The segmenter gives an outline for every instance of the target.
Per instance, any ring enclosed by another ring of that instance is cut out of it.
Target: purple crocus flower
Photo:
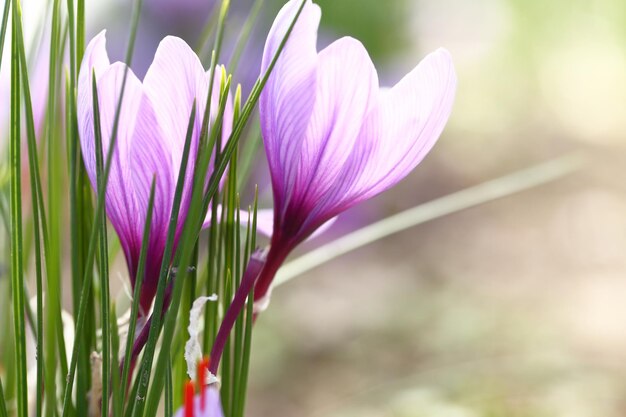
[[[120,116],[117,140],[107,186],[105,205],[107,214],[119,237],[126,259],[132,284],[137,271],[152,178],[156,177],[155,203],[147,259],[146,271],[140,299],[141,315],[147,315],[155,295],[167,234],[168,224],[190,116],[194,99],[198,104],[176,235],[176,244],[186,217],[190,202],[193,175],[202,121],[210,83],[209,75],[192,49],[180,38],[166,37],[159,45],[154,60],[142,82],[129,70]],[[79,77],[77,105],[78,121],[84,164],[93,187],[97,190],[92,95],[92,74],[95,73],[98,91],[104,155],[108,150],[117,103],[126,65],[120,62],[110,63],[105,47],[105,33],[101,32],[91,41],[86,49]],[[219,107],[220,75],[215,77],[211,106],[211,119],[215,118]],[[225,142],[232,129],[232,106],[229,101],[224,117],[223,137]],[[215,74],[222,73],[219,67]]]
[[[263,139],[271,173],[274,200],[272,236],[268,252],[255,251],[242,278],[242,283],[223,321],[211,353],[211,372],[216,372],[227,337],[250,291],[254,286],[255,314],[263,310],[268,303],[270,286],[278,269],[292,250],[330,220],[345,210],[390,188],[410,173],[431,149],[442,132],[451,112],[456,88],[456,77],[451,58],[447,51],[440,49],[430,54],[396,85],[389,89],[380,89],[376,71],[363,45],[357,40],[347,37],[336,41],[319,53],[316,49],[317,31],[321,15],[320,7],[307,0],[260,97],[260,116]],[[266,42],[261,72],[265,74],[303,0],[289,0],[275,19]]]
[[[407,176],[432,148],[440,135],[450,115],[456,88],[456,77],[451,57],[446,50],[440,49],[430,54],[396,85],[388,90],[379,88],[377,73],[363,45],[357,40],[347,37],[338,40],[318,53],[316,49],[317,30],[321,15],[320,7],[307,0],[299,18],[260,98],[261,127],[271,174],[274,199],[274,221],[272,238],[266,264],[255,286],[255,300],[262,300],[267,294],[276,271],[290,252],[324,223],[351,207],[388,189]],[[275,21],[266,42],[262,70],[266,70],[302,0],[291,0],[282,8]]]

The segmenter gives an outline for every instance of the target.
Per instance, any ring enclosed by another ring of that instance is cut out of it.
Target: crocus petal
[[[78,80],[77,109],[77,116],[84,162],[90,177],[95,176],[95,146],[93,126],[93,120],[92,77],[95,72],[96,77],[100,77],[110,65],[109,59],[106,50],[106,40],[105,31],[102,31],[90,41],[85,51]],[[92,178],[92,184],[96,183]]]
[[[295,195],[291,198],[305,198],[304,206],[309,209],[319,204],[319,200],[337,181],[339,175],[352,152],[359,135],[364,118],[376,104],[378,93],[378,84],[377,73],[367,52],[361,43],[355,39],[346,37],[336,41],[320,53],[318,59],[318,75],[315,105],[301,149],[301,162],[295,187],[303,196]]]
[[[148,98],[144,95],[137,117],[130,152],[130,159],[132,166],[132,175],[138,211],[140,218],[135,231],[138,237],[142,236],[150,195],[152,180],[156,181],[152,224],[150,237],[151,243],[150,249],[156,254],[162,253],[167,232],[174,192],[173,163],[171,157],[155,114]]]
[[[164,133],[164,141],[168,144],[174,163],[174,172],[178,173],[181,160],[192,106],[195,98],[197,104],[194,131],[191,154],[194,155],[201,126],[204,106],[208,90],[208,83],[202,64],[197,56],[186,43],[179,38],[168,36],[161,41],[156,51],[154,60],[147,72],[144,81],[144,86],[146,94],[154,104],[154,109]],[[187,174],[193,173],[193,167],[189,168]]]
[[[222,147],[225,146],[232,132],[234,114],[232,96],[229,91],[222,121]],[[217,118],[219,107],[222,78],[222,73],[225,67],[218,65],[215,69],[214,82],[211,105],[211,122]],[[205,73],[208,81],[210,78],[210,70]]]
[[[298,163],[297,156],[311,115],[313,111],[316,86],[316,72],[317,54],[316,50],[317,30],[321,15],[320,8],[309,0],[307,1],[271,74],[260,98],[261,127],[273,183],[275,206],[280,207],[287,191],[294,182]],[[262,65],[262,75],[267,70],[301,4],[301,0],[290,0],[280,11],[270,31],[265,47]]]
[[[129,74],[120,115],[117,144],[113,154],[113,159],[107,185],[106,210],[126,249],[130,251],[134,244],[135,228],[138,221],[138,211],[132,183],[130,156],[130,144],[142,97],[141,85],[138,79],[133,75]],[[103,75],[99,77],[98,85],[103,155],[108,152],[119,89],[124,70],[124,65],[120,63],[107,68]],[[78,122],[84,163],[93,188],[97,189],[96,175],[95,142],[93,119],[93,107],[91,103],[91,93],[84,95],[88,97],[88,104],[79,104]]]
[[[121,108],[117,134],[117,140],[107,186],[106,211],[119,236],[133,279],[140,248],[152,180],[156,177],[155,202],[149,251],[156,264],[160,264],[157,255],[162,252],[161,248],[171,207],[172,193],[172,170],[171,157],[163,140],[163,135],[149,99],[143,92],[142,84],[129,69]],[[99,101],[103,154],[108,153],[119,95],[126,67],[122,62],[107,66],[104,34],[91,41],[80,75],[78,115],[78,123],[85,167],[93,187],[96,188],[95,138],[94,134],[91,78],[92,70],[96,75]],[[150,288],[154,283],[148,282],[146,288]],[[98,68],[103,69],[101,74],[96,72]]]
[[[391,187],[411,172],[422,160],[434,145],[442,132],[451,112],[456,90],[456,77],[451,56],[445,49],[439,49],[422,60],[417,67],[392,88],[382,92],[377,112],[366,121],[363,133],[363,146],[370,149],[361,149],[362,155],[368,155],[367,169],[363,170],[354,189],[356,202],[365,200]]]
[[[191,177],[194,171],[198,142],[209,87],[209,76],[204,70],[198,58],[182,40],[170,36],[161,43],[143,84],[137,78],[123,63],[110,64],[105,48],[105,36],[103,31],[91,41],[87,48],[79,77],[77,106],[79,130],[84,161],[92,186],[96,189],[96,174],[92,80],[94,73],[98,87],[103,153],[107,154],[112,138],[112,130],[123,80],[127,75],[117,132],[117,139],[107,186],[105,203],[108,217],[119,235],[129,268],[131,282],[135,277],[152,181],[156,181],[154,210],[148,252],[148,263],[140,300],[142,311],[148,311],[156,290],[173,200],[174,186],[178,176],[193,100],[197,100],[197,115],[194,121],[194,132],[177,228],[179,233],[187,214],[192,185]],[[213,117],[218,113],[222,68],[218,67],[211,103]],[[232,128],[232,103],[229,95],[224,117],[223,134],[229,135]]]
[[[205,399],[204,408],[202,405],[201,396],[199,395],[194,396],[193,403],[193,417],[223,417],[223,413],[218,390],[211,385],[204,388],[205,390]],[[174,415],[174,417],[185,417],[185,410],[182,406]]]
[[[273,232],[274,220],[274,209],[263,209],[257,211],[257,225],[256,232],[266,237],[271,238]],[[313,239],[325,233],[336,221],[338,217],[335,217],[322,224],[307,240]],[[241,216],[242,225],[248,225],[248,212],[246,212],[242,212],[242,218]],[[244,222],[244,213],[246,214],[246,219]]]
[[[205,71],[198,57],[188,45],[179,38],[170,36],[163,39],[157,49],[154,60],[147,72],[144,82],[144,89],[154,106],[155,112],[164,133],[164,141],[170,151],[173,164],[172,174],[174,185],[177,180],[194,98],[196,102],[196,112],[189,160],[187,167],[180,211],[183,215],[178,226],[179,234],[190,202],[195,162],[204,114],[206,106],[210,74]],[[220,86],[222,67],[217,65],[215,73],[211,102],[211,120],[215,119],[219,110]],[[232,129],[233,114],[230,96],[223,117],[223,138],[228,138]]]
[[[103,30],[91,40],[85,50],[81,66],[78,82],[78,91],[91,91],[91,82],[92,72],[94,72],[98,75],[102,75],[104,71],[110,64],[109,58],[106,49],[106,30]]]

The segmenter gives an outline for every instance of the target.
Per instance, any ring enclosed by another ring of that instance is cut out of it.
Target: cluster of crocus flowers
[[[440,136],[451,112],[456,89],[456,77],[451,57],[447,51],[440,49],[430,54],[397,84],[389,89],[380,89],[376,69],[361,42],[348,37],[339,39],[320,52],[316,50],[317,33],[321,12],[318,6],[307,0],[260,97],[260,117],[263,138],[271,175],[274,201],[273,228],[269,250],[251,261],[232,306],[233,310],[240,309],[248,293],[254,288],[255,309],[257,313],[266,306],[272,281],[277,271],[291,251],[324,224],[342,212],[388,189],[404,178],[421,162]],[[265,47],[261,72],[265,72],[303,1],[291,0],[280,11],[271,29]],[[216,371],[221,351],[221,339],[228,334],[231,316],[227,315],[212,354],[212,371]]]
[[[107,214],[119,237],[125,256],[133,285],[137,271],[152,180],[156,180],[154,209],[147,255],[148,260],[140,298],[141,315],[147,314],[155,296],[166,241],[176,185],[193,103],[197,103],[189,160],[187,165],[175,241],[179,238],[190,204],[195,163],[205,108],[211,82],[209,72],[205,71],[198,57],[182,39],[167,36],[159,45],[154,59],[142,83],[129,69],[122,102],[115,148],[106,191],[105,205]],[[92,77],[96,78],[104,155],[108,152],[118,100],[126,68],[124,63],[110,63],[105,47],[105,33],[101,32],[91,41],[86,49],[79,77],[77,105],[78,120],[83,158],[92,186],[96,189],[96,161],[92,85]],[[220,92],[220,67],[215,72],[211,101],[211,121],[218,115]],[[233,115],[232,106],[229,100],[224,114],[222,134],[225,142],[230,135]]]

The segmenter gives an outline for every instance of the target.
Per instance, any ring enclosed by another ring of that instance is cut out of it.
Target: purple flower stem
[[[216,375],[225,344],[236,321],[242,309],[244,308],[247,297],[252,290],[257,279],[264,268],[266,262],[263,256],[259,256],[258,250],[251,258],[245,271],[240,284],[220,326],[210,355],[210,365],[209,369],[212,374]]]
[[[239,315],[246,305],[246,299],[258,281],[271,280],[284,260],[283,251],[270,248],[269,253],[265,253],[257,249],[251,257],[240,284],[220,326],[210,356],[210,373],[216,375],[226,342]]]

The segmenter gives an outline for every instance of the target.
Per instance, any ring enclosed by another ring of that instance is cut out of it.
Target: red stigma
[[[185,386],[185,390],[184,394],[185,398],[185,417],[194,417],[194,399],[195,389],[193,381],[188,381]]]
[[[210,364],[210,360],[207,356],[198,363],[197,376],[197,383],[200,393],[200,408],[203,412],[205,410],[206,400],[206,395],[204,387],[206,382],[206,373],[208,370]]]

